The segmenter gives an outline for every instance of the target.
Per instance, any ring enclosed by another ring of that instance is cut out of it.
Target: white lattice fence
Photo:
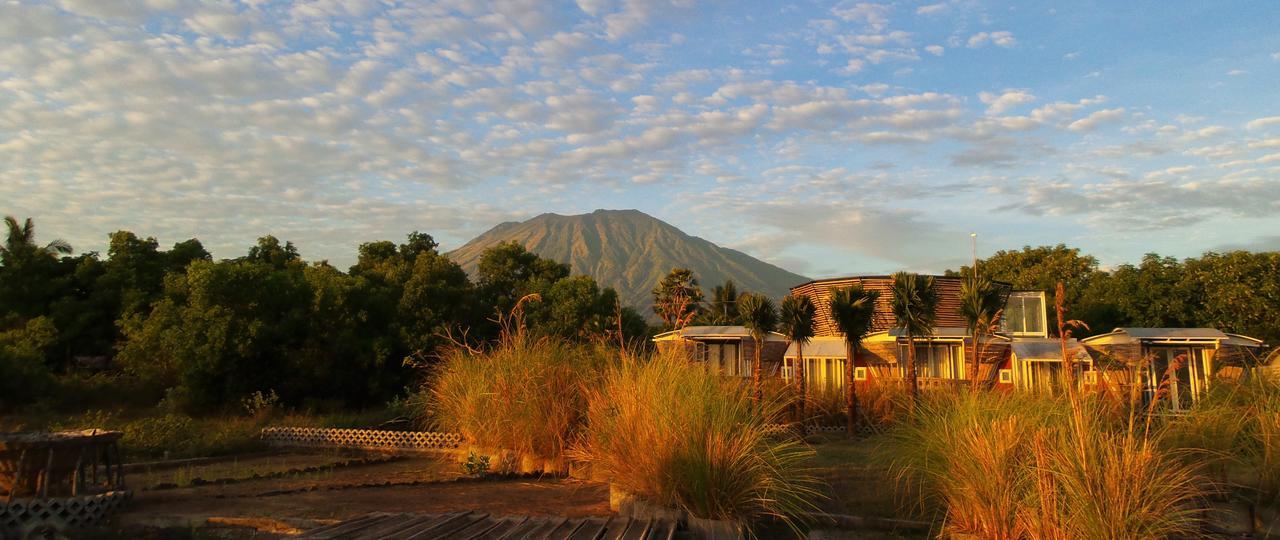
[[[391,450],[412,450],[455,449],[460,447],[463,439],[461,434],[455,433],[322,428],[288,427],[268,427],[261,431],[261,439],[271,445],[276,446],[344,448]]]
[[[9,534],[16,538],[33,527],[44,526],[64,530],[94,525],[98,523],[128,500],[132,496],[129,490],[119,490],[93,495],[70,497],[40,498],[28,498],[16,499],[11,502],[0,501],[0,533]]]

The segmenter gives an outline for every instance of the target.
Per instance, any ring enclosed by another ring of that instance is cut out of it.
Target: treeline
[[[1244,251],[1221,253],[1208,252],[1197,258],[1178,259],[1149,253],[1137,264],[1126,264],[1103,270],[1095,258],[1063,245],[1000,251],[978,263],[980,274],[1009,283],[1016,289],[1048,291],[1050,304],[1057,281],[1064,281],[1068,318],[1081,320],[1089,325],[1090,332],[1075,331],[1076,335],[1106,333],[1117,327],[1209,327],[1262,339],[1270,346],[1280,344],[1280,252],[1257,253]],[[1051,330],[1056,330],[1056,318],[1051,305],[1049,311]],[[970,272],[967,266],[958,271],[947,271],[951,275]]]
[[[360,245],[357,263],[345,272],[325,262],[303,262],[293,244],[266,235],[242,257],[215,261],[196,238],[162,251],[157,241],[126,231],[112,232],[106,258],[93,251],[74,256],[65,242],[36,245],[32,222],[6,218],[7,237],[0,249],[0,408],[31,404],[56,393],[61,380],[87,368],[108,370],[129,381],[127,398],[135,403],[156,402],[191,413],[237,406],[248,394],[273,391],[288,405],[347,407],[382,403],[415,381],[407,360],[430,362],[436,350],[451,341],[478,343],[498,335],[497,314],[509,312],[521,298],[537,294],[522,306],[527,326],[537,332],[576,340],[641,338],[649,332],[642,316],[618,303],[617,294],[586,276],[571,276],[568,266],[539,257],[512,243],[494,247],[484,254],[474,281],[455,263],[443,255],[430,235],[414,232],[401,244],[383,240]]]

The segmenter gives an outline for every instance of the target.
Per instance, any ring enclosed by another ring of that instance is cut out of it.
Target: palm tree
[[[737,301],[739,312],[743,320],[743,324],[750,332],[755,342],[755,355],[752,373],[753,397],[758,402],[762,400],[763,395],[761,385],[761,355],[765,340],[770,332],[774,331],[778,321],[777,313],[772,300],[763,295],[752,293],[747,293],[739,296]]]
[[[932,335],[936,320],[936,312],[939,301],[939,296],[935,287],[935,279],[931,276],[923,276],[914,273],[898,272],[893,277],[891,304],[897,327],[904,333],[907,343],[908,360],[907,375],[913,407],[918,400],[918,388],[916,358],[913,336],[927,336]]]
[[[54,258],[60,254],[68,254],[72,253],[72,248],[65,240],[57,239],[41,247],[34,242],[35,234],[33,220],[28,217],[21,226],[14,216],[6,216],[4,220],[7,230],[7,236],[5,242],[0,248],[0,261],[7,267],[43,256]]]
[[[793,370],[795,380],[798,390],[798,411],[801,419],[807,418],[806,411],[807,389],[805,381],[803,347],[814,335],[814,320],[816,308],[809,296],[792,294],[784,298],[781,307],[781,331],[790,341],[796,345],[796,362]]]
[[[738,295],[735,282],[731,279],[727,279],[722,285],[714,287],[708,316],[708,320],[715,324],[737,324],[739,317],[736,303]]]
[[[876,302],[879,297],[879,292],[864,289],[860,283],[849,287],[836,289],[833,293],[830,302],[831,316],[840,332],[844,335],[846,348],[845,378],[847,419],[847,432],[851,435],[855,432],[857,421],[857,403],[854,376],[856,360],[860,356],[861,342],[873,326]]]
[[[989,278],[977,275],[976,271],[967,277],[961,285],[959,313],[965,320],[971,334],[972,342],[972,353],[968,362],[971,388],[976,389],[978,385],[979,351],[978,343],[982,336],[989,333],[998,322],[1001,315],[1004,301],[1003,291]]]

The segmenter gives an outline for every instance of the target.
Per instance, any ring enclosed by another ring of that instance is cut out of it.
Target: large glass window
[[[963,355],[963,347],[958,343],[934,343],[916,342],[915,348],[917,367],[917,376],[923,378],[960,379],[966,378],[966,368]],[[901,373],[905,377],[906,373],[908,356],[907,345],[899,344],[898,356],[901,368]]]
[[[703,343],[704,359],[712,369],[723,375],[741,375],[740,349],[738,341],[707,341]]]
[[[1001,318],[1002,331],[1015,336],[1047,336],[1046,308],[1044,292],[1011,292]]]

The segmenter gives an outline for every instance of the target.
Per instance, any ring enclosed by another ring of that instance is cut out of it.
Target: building
[[[683,347],[692,358],[707,365],[718,373],[731,376],[751,377],[756,344],[749,330],[743,326],[689,326],[656,335],[652,340],[659,349],[670,347]],[[777,374],[788,343],[786,337],[776,332],[772,332],[767,335],[761,355],[763,374],[772,376]]]
[[[1204,395],[1215,378],[1241,377],[1247,369],[1260,363],[1263,344],[1261,340],[1236,334],[1229,334],[1213,328],[1117,328],[1110,332],[1082,339],[1082,343],[1100,369],[1103,384],[1113,387],[1138,390],[1147,402],[1157,396],[1168,401],[1168,408],[1175,412],[1187,409]],[[1162,383],[1165,390],[1161,396]]]

